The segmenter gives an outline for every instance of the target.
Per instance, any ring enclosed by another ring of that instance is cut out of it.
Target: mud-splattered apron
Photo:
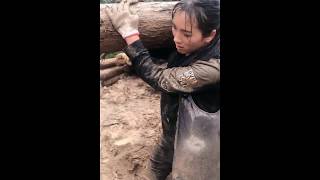
[[[174,149],[174,156],[172,172],[172,176],[173,180],[220,180],[220,110],[214,113],[208,113],[199,108],[194,102],[191,95],[186,97],[182,96],[180,100],[176,134]]]

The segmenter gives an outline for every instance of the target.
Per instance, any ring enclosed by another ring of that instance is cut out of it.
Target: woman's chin
[[[181,54],[186,54],[185,50],[184,52],[183,49],[178,49],[177,47],[177,52],[179,52]]]

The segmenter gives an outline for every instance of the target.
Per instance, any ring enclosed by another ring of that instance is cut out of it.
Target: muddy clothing
[[[142,44],[141,41],[137,41],[125,49],[126,54],[128,55],[133,62],[134,68],[138,76],[139,76],[152,87],[163,92],[162,95],[166,95],[166,94],[178,97],[179,95],[190,92],[195,99],[197,105],[198,105],[203,109],[209,112],[216,112],[219,108],[219,92],[220,70],[220,64],[219,59],[211,58],[208,60],[195,59],[198,60],[190,64],[177,67],[170,67],[170,61],[167,66],[156,64]],[[189,57],[184,58],[183,55],[177,55],[173,59],[171,56],[171,60],[183,60]],[[170,104],[170,98],[165,100],[164,104]],[[176,118],[170,118],[174,122]]]
[[[163,133],[160,142],[151,158],[151,168],[156,175],[158,180],[164,180],[171,171],[174,151],[174,141],[176,129],[176,124],[179,105],[179,97],[188,94],[192,96],[196,105],[203,110],[210,113],[217,112],[220,108],[219,92],[220,76],[220,53],[217,44],[213,44],[187,56],[185,56],[176,52],[171,55],[166,64],[159,65],[155,63],[155,59],[151,58],[149,53],[144,47],[141,41],[139,40],[124,48],[124,51],[130,58],[137,75],[141,77],[144,81],[154,88],[161,91],[161,114]]]

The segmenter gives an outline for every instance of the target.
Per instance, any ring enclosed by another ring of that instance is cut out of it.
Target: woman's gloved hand
[[[106,6],[105,10],[112,23],[114,27],[124,39],[130,36],[134,35],[139,34],[138,28],[139,20],[139,16],[132,11],[132,5],[138,2],[138,0],[123,0],[118,4],[114,4],[112,7]]]

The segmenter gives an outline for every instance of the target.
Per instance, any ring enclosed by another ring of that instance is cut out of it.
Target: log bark
[[[102,70],[100,70],[100,80],[103,80],[104,81],[121,74],[129,70],[129,67],[126,65],[122,66],[117,66],[109,68]]]
[[[108,59],[104,59],[100,60],[100,69],[103,69],[115,66],[117,66],[117,59],[115,58],[110,58]]]
[[[147,49],[166,48],[170,47],[174,47],[173,39],[171,29],[171,12],[174,5],[178,2],[138,2],[134,8],[139,16],[139,27],[140,37],[144,44]],[[107,15],[104,11],[106,4],[102,4],[100,6],[100,54],[104,52],[109,53],[122,50],[126,46],[125,42],[122,38],[114,29]],[[114,4],[107,4],[109,6],[114,6]]]
[[[107,80],[102,81],[102,85],[105,86],[110,86],[115,83],[119,80],[120,80],[120,79],[123,74],[122,74],[115,76]]]
[[[102,59],[100,61],[100,69],[103,69],[115,66],[132,65],[131,61],[130,61],[128,56],[124,53],[121,53],[117,54],[114,58]]]

